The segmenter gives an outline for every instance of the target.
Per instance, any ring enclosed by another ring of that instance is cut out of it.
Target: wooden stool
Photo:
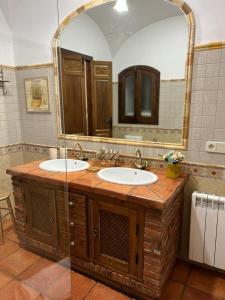
[[[6,207],[0,207],[0,244],[4,244],[4,237],[3,226],[3,222],[2,222],[4,218],[9,214],[12,222],[13,230],[15,231],[16,228],[15,223],[15,218],[14,214],[10,200],[10,194],[6,192],[1,192],[0,190],[0,202],[6,201]],[[6,211],[7,213],[3,215],[2,216],[2,211]]]

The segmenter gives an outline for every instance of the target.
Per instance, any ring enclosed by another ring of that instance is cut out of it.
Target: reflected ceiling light
[[[126,0],[117,0],[116,5],[115,4],[114,9],[118,11],[119,12],[127,12],[128,10],[128,8]]]

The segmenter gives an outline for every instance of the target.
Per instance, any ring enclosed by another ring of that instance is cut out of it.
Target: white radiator
[[[192,195],[191,219],[190,232],[189,257],[190,261],[191,260],[225,270],[225,197],[195,192]]]

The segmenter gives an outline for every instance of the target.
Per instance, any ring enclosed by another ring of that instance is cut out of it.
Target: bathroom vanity
[[[17,233],[21,246],[43,256],[57,261],[70,255],[72,268],[133,296],[145,299],[158,298],[175,262],[179,244],[180,227],[182,215],[183,191],[185,177],[174,180],[166,178],[164,170],[157,170],[158,181],[152,185],[138,186],[118,185],[101,180],[96,173],[89,170],[68,173],[66,178],[65,173],[57,173],[40,170],[39,161],[12,168],[6,171],[12,176],[16,210],[16,221]]]

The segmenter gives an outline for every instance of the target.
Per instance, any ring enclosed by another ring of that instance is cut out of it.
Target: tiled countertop
[[[61,186],[68,184],[69,188],[73,188],[85,192],[93,193],[97,195],[112,197],[125,202],[129,202],[137,204],[147,208],[162,210],[168,205],[176,193],[178,193],[185,183],[186,176],[183,176],[177,179],[170,179],[166,177],[165,169],[151,171],[159,177],[157,182],[153,184],[142,186],[132,186],[115,184],[103,181],[97,176],[97,172],[86,170],[78,172],[67,173],[52,172],[44,171],[39,168],[40,161],[35,161],[30,163],[7,169],[7,174],[14,176],[33,180],[54,185]]]

